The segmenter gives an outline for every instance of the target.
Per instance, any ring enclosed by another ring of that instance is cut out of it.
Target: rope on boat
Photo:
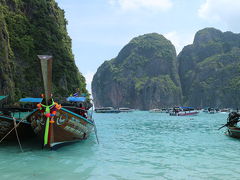
[[[93,105],[92,107],[90,117],[93,121],[95,134],[97,141],[98,145],[99,143],[99,138],[98,140],[97,130],[95,122],[96,121],[92,118],[93,114]]]
[[[14,127],[16,135],[19,145],[19,146],[21,150],[22,153],[23,151],[20,140],[18,134],[17,129],[16,125],[17,127],[16,120],[13,116],[14,122]]]
[[[98,145],[99,143],[99,139],[98,138],[96,125],[94,120],[92,118],[94,125],[94,129],[97,141]]]
[[[24,118],[17,124],[16,125],[16,126],[11,129],[0,141],[0,144],[12,131],[16,128],[17,128],[24,119]]]
[[[19,145],[22,152],[23,152],[23,150],[18,136],[17,129],[17,128],[20,124],[22,122],[25,120],[28,115],[26,115],[26,116],[22,118],[19,122],[19,123],[16,123],[16,118],[13,117],[14,123],[14,127],[0,140],[0,144],[15,128],[15,130],[16,134]]]

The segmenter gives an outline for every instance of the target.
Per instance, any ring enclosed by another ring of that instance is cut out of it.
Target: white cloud
[[[173,5],[172,1],[170,0],[109,0],[109,3],[112,5],[116,6],[120,6],[121,9],[125,11],[136,10],[142,9],[146,9],[156,11],[166,11],[170,9]]]
[[[181,49],[180,40],[179,36],[178,36],[176,31],[171,31],[173,32],[169,32],[163,35],[165,36],[165,37],[173,43],[176,49],[176,50],[178,54]]]
[[[177,54],[181,51],[183,47],[189,44],[192,44],[194,36],[194,34],[190,34],[184,35],[186,34],[181,34],[181,35],[175,31],[170,31],[172,32],[165,33],[164,36],[165,37],[172,42],[173,45],[175,46]]]
[[[234,26],[234,25],[239,23],[240,13],[240,0],[206,0],[201,6],[198,10],[198,16],[201,18],[206,20],[210,22],[213,22],[225,24],[228,26]]]

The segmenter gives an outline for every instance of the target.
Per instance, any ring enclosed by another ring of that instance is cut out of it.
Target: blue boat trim
[[[86,101],[86,97],[78,97],[70,96],[72,97],[68,97],[67,100],[67,101],[72,102],[82,102]]]
[[[5,118],[6,119],[13,120],[13,118],[5,116],[0,116],[0,118]]]
[[[42,98],[32,98],[28,97],[26,98],[22,98],[18,101],[21,102],[27,102],[40,103],[42,100]]]
[[[77,114],[64,108],[61,108],[61,110],[62,110],[69,113],[74,115],[80,118],[93,125],[94,126],[93,122],[92,122],[89,120],[80,115]]]
[[[16,117],[16,122],[20,123],[21,120],[21,123],[27,124],[31,124],[31,123],[25,120],[24,122],[23,119],[17,119]],[[13,117],[1,116],[0,117],[1,118],[7,119],[13,121],[14,121]]]
[[[8,96],[0,96],[0,100],[2,100],[6,98]]]

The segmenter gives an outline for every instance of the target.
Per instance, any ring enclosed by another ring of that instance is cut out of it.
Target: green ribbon
[[[48,144],[48,140],[49,130],[49,121],[50,117],[47,117],[45,128],[44,137],[44,146]],[[55,104],[53,100],[52,103],[53,104],[46,106],[48,105],[45,105],[41,104],[41,106],[45,108],[45,114],[50,113],[50,107],[51,107]]]

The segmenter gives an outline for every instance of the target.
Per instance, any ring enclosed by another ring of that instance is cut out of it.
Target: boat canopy
[[[192,107],[181,107],[179,108],[186,109],[195,109]]]
[[[195,110],[194,109],[193,107],[175,107],[172,109],[177,109],[185,111]]]
[[[175,108],[188,109],[195,109],[192,107],[181,107],[177,106],[179,107],[173,107]]]
[[[38,103],[42,102],[42,98],[32,98],[28,97],[26,98],[22,98],[18,101],[23,102],[27,102]]]
[[[86,99],[86,97],[78,97],[70,96],[72,97],[69,97],[68,96],[67,101],[72,102],[84,102]]]
[[[8,96],[0,96],[0,100],[2,100]]]

